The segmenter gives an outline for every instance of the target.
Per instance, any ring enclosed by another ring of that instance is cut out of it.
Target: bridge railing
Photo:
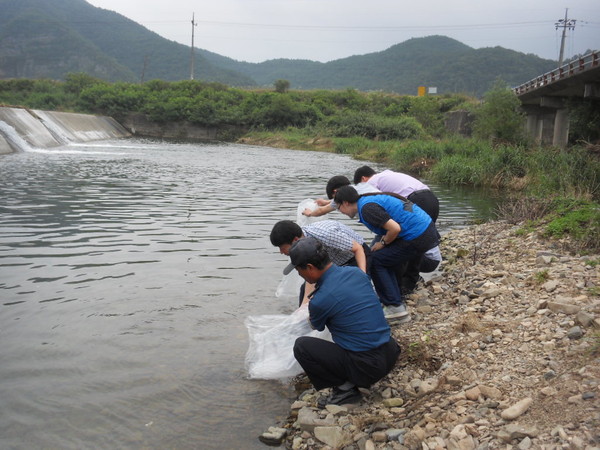
[[[537,77],[513,89],[516,95],[520,95],[553,83],[559,80],[567,78],[600,65],[600,52],[596,51],[593,51],[558,68]]]

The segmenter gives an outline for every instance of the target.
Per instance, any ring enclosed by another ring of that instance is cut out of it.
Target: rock
[[[502,392],[498,389],[494,387],[490,387],[483,385],[479,385],[478,387],[481,393],[485,398],[490,399],[500,399],[502,396]]]
[[[383,403],[384,406],[389,408],[402,406],[404,404],[404,400],[401,398],[391,398],[387,399],[384,399],[382,403]]]
[[[594,316],[584,311],[579,311],[576,316],[576,322],[581,326],[586,328],[591,326],[592,325],[594,320]]]
[[[570,339],[574,340],[583,337],[583,330],[578,326],[574,326],[568,331],[567,336]]]
[[[551,280],[543,284],[542,287],[546,292],[553,292],[559,285],[559,281],[555,280]]]
[[[329,404],[325,406],[326,410],[335,416],[338,416],[347,415],[348,411],[348,408],[343,406]]]
[[[300,409],[298,413],[297,422],[301,430],[306,431],[313,432],[315,427],[320,426],[330,426],[335,424],[335,418],[331,415],[324,419],[321,419],[318,413],[308,407],[305,407]]]
[[[526,437],[530,437],[530,438],[538,436],[539,432],[535,427],[525,426],[517,424],[510,424],[501,429],[497,436],[501,440],[506,443],[510,443],[515,440],[520,440]]]
[[[315,437],[324,443],[334,448],[340,448],[345,444],[350,442],[350,436],[344,432],[342,428],[338,426],[327,427],[319,426],[314,429]]]
[[[533,400],[529,397],[523,399],[501,412],[501,417],[506,420],[513,420],[525,413],[531,404]]]
[[[279,446],[283,441],[287,435],[287,430],[283,428],[273,427],[269,427],[267,432],[265,432],[258,437],[260,441],[267,445],[274,446]]]
[[[578,306],[573,304],[553,302],[548,302],[547,306],[552,312],[557,313],[561,313],[569,315],[576,314],[582,309]]]
[[[465,394],[466,398],[472,401],[476,401],[479,397],[482,394],[478,386],[472,388],[465,391]]]

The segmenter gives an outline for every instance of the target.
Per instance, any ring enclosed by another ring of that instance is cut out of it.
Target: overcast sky
[[[191,46],[192,26],[192,14],[195,14],[194,46],[241,61],[258,62],[278,58],[303,59],[325,62],[350,56],[381,51],[411,38],[438,35],[448,36],[474,48],[499,46],[525,53],[532,53],[544,58],[558,60],[562,28],[557,30],[555,24],[564,17],[568,7],[568,18],[575,21],[575,30],[568,30],[565,45],[565,59],[590,49],[600,50],[600,0],[423,0],[419,1],[385,0],[134,0],[86,0],[92,5],[117,12],[168,39]]]

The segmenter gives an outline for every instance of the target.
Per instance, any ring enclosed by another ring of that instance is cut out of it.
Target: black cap
[[[312,237],[304,237],[295,241],[290,248],[289,253],[291,262],[283,271],[284,276],[288,274],[298,266],[303,266],[316,258],[322,245],[319,241]]]

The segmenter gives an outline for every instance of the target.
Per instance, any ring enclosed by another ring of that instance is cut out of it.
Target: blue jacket
[[[411,202],[407,203],[395,197],[388,195],[382,194],[380,195],[364,196],[359,198],[357,203],[358,207],[359,220],[372,231],[378,235],[385,235],[387,231],[381,227],[375,226],[365,221],[362,215],[362,209],[366,204],[375,203],[383,208],[393,220],[399,224],[401,228],[398,238],[408,241],[412,240],[418,237],[428,228],[432,221],[429,215],[418,206]]]

